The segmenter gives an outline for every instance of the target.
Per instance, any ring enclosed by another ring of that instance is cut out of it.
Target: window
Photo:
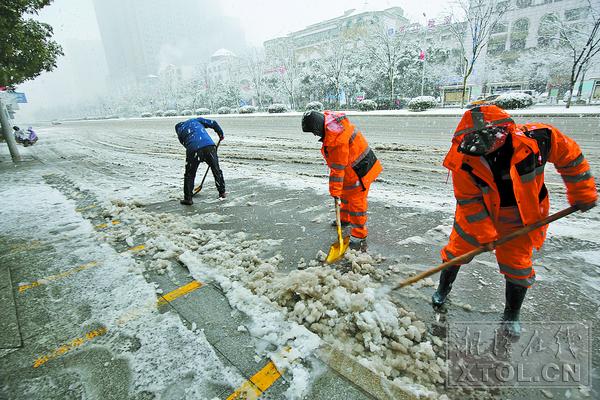
[[[511,40],[510,49],[513,50],[521,50],[525,49],[526,45],[526,38],[515,38],[511,36]]]
[[[519,19],[513,23],[513,32],[528,32],[529,26],[529,20],[526,18],[523,18]]]
[[[498,22],[493,28],[491,32],[492,34],[503,33],[507,32],[508,28],[508,24],[504,22]]]
[[[526,46],[526,42],[528,34],[529,24],[529,20],[526,18],[521,18],[516,21],[512,24],[511,37],[510,36],[511,42],[510,46],[511,50],[523,50]]]
[[[532,0],[517,0],[516,3],[519,8],[523,8],[530,7],[532,4]]]
[[[595,85],[592,95],[592,100],[595,101],[600,101],[600,82],[596,82]]]
[[[491,55],[495,55],[503,52],[506,48],[506,36],[502,36],[498,37],[495,37],[489,40],[487,49],[487,53]]]
[[[510,6],[510,1],[499,1],[496,5],[496,10],[499,11],[503,11],[509,8]]]
[[[548,13],[550,14],[546,14],[541,18],[540,23],[538,30],[538,46],[543,47],[547,47],[551,45],[556,40],[558,32],[558,25],[559,21],[557,15],[552,13]]]

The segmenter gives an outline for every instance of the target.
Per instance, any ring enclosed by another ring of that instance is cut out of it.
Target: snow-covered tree
[[[384,71],[388,97],[390,101],[394,101],[396,93],[396,81],[398,77],[398,65],[404,57],[405,43],[405,33],[394,30],[390,30],[383,26],[378,27],[380,28],[373,30],[364,43],[364,49],[366,54],[372,63],[373,67]]]
[[[240,95],[240,90],[239,85],[233,82],[218,82],[215,86],[213,102],[216,109],[217,108],[224,107],[235,108],[239,107]]]
[[[508,59],[501,54],[497,56],[487,57],[486,62],[486,80],[490,82],[515,81],[528,82],[530,88],[542,93],[548,90],[548,86],[568,88],[568,77],[570,72],[568,58],[565,53],[550,51],[546,48],[541,48],[532,48],[518,54],[516,59],[512,57]]]
[[[351,56],[351,44],[349,40],[343,37],[340,37],[330,42],[322,48],[320,56],[313,64],[313,66],[323,82],[322,83],[330,86],[335,96],[335,102],[338,107],[340,106],[340,98],[342,86],[347,81],[348,63]]]
[[[312,60],[302,64],[299,70],[299,80],[297,100],[303,104],[312,101],[320,101],[326,103],[325,99],[326,94],[329,89],[324,83],[322,74],[318,66],[316,66],[317,61]],[[328,104],[325,108],[329,108]]]
[[[263,99],[267,81],[267,77],[265,73],[266,67],[266,63],[263,52],[258,49],[251,49],[244,59],[244,64],[250,78],[252,88],[256,97],[256,101],[259,108],[263,108]]]
[[[295,54],[292,48],[284,47],[278,48],[278,50],[272,63],[274,66],[275,74],[278,79],[279,87],[280,91],[288,97],[291,108],[295,110],[298,94],[297,92],[300,78],[300,66],[297,61]]]
[[[559,47],[563,49],[568,54],[570,62],[569,94],[567,99],[566,108],[570,108],[576,82],[580,79],[582,83],[585,75],[592,63],[597,62],[597,57],[600,52],[600,6],[597,1],[592,3],[592,1],[588,0],[588,6],[580,9],[572,10],[572,12],[581,12],[587,14],[587,18],[583,18],[582,22],[571,22],[566,19],[557,19],[557,25],[559,29]]]
[[[452,20],[461,21],[464,17],[464,22],[456,23],[450,25],[450,29],[456,40],[460,43],[460,47],[462,62],[463,91],[461,99],[461,107],[464,107],[467,88],[467,82],[473,71],[474,67],[483,51],[486,47],[492,33],[503,18],[510,6],[508,1],[502,0],[457,0],[457,8],[462,15],[452,15]]]

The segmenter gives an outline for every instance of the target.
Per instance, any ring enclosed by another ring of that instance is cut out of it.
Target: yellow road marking
[[[18,287],[18,291],[21,293],[27,290],[41,285],[46,284],[46,282],[59,280],[67,277],[76,273],[90,268],[99,265],[94,261],[89,263],[76,267],[66,271],[59,274],[49,276],[36,281],[30,284],[24,285]]]
[[[101,223],[103,224],[96,225],[95,228],[99,230],[107,228],[109,225],[109,223]],[[110,222],[110,225],[116,225],[120,224],[120,221],[116,220],[114,220]]]
[[[201,287],[202,283],[195,280],[191,282],[168,293],[159,297],[157,301],[157,306],[165,305],[166,303],[184,295]]]
[[[128,249],[128,251],[133,252],[137,252],[145,249],[145,245],[137,245],[139,246],[132,247]]]
[[[201,287],[202,283],[197,281],[193,281],[188,284],[160,297],[154,302],[148,303],[141,307],[130,310],[121,315],[117,320],[117,325],[123,325],[129,322],[137,319],[143,316],[147,313],[163,305],[167,304],[167,302]]]
[[[92,340],[97,337],[105,335],[107,332],[107,328],[103,327],[86,333],[85,336],[73,339],[67,343],[64,344],[55,350],[50,353],[41,356],[36,359],[33,364],[33,368],[37,368],[52,360],[57,358],[66,353]]]
[[[94,208],[97,206],[94,204],[91,205],[79,208],[76,208],[75,211],[78,212],[79,212],[90,209]]]
[[[246,381],[233,393],[226,399],[228,400],[240,399],[248,400],[257,398],[277,381],[281,376],[281,374],[272,361],[269,361],[266,366],[259,371],[247,381]]]

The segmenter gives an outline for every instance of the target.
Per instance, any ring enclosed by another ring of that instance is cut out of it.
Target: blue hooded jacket
[[[183,122],[176,124],[175,129],[181,144],[185,147],[187,151],[196,151],[207,146],[216,145],[206,130],[206,128],[211,128],[218,134],[221,141],[224,137],[223,131],[216,121],[202,118],[194,118]]]

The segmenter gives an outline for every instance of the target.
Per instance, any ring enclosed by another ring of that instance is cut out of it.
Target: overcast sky
[[[314,23],[341,15],[346,10],[352,8],[360,9],[366,7],[370,9],[382,9],[395,6],[403,8],[407,17],[416,22],[424,22],[423,12],[427,13],[428,18],[443,15],[448,9],[449,0],[324,0],[310,0],[296,1],[274,0],[213,0],[220,4],[224,14],[236,18],[245,32],[247,41],[254,46],[259,46],[266,40],[300,29]],[[97,26],[92,0],[56,0],[51,5],[42,10],[40,18],[54,27],[57,40],[72,38],[87,39],[100,38]]]

